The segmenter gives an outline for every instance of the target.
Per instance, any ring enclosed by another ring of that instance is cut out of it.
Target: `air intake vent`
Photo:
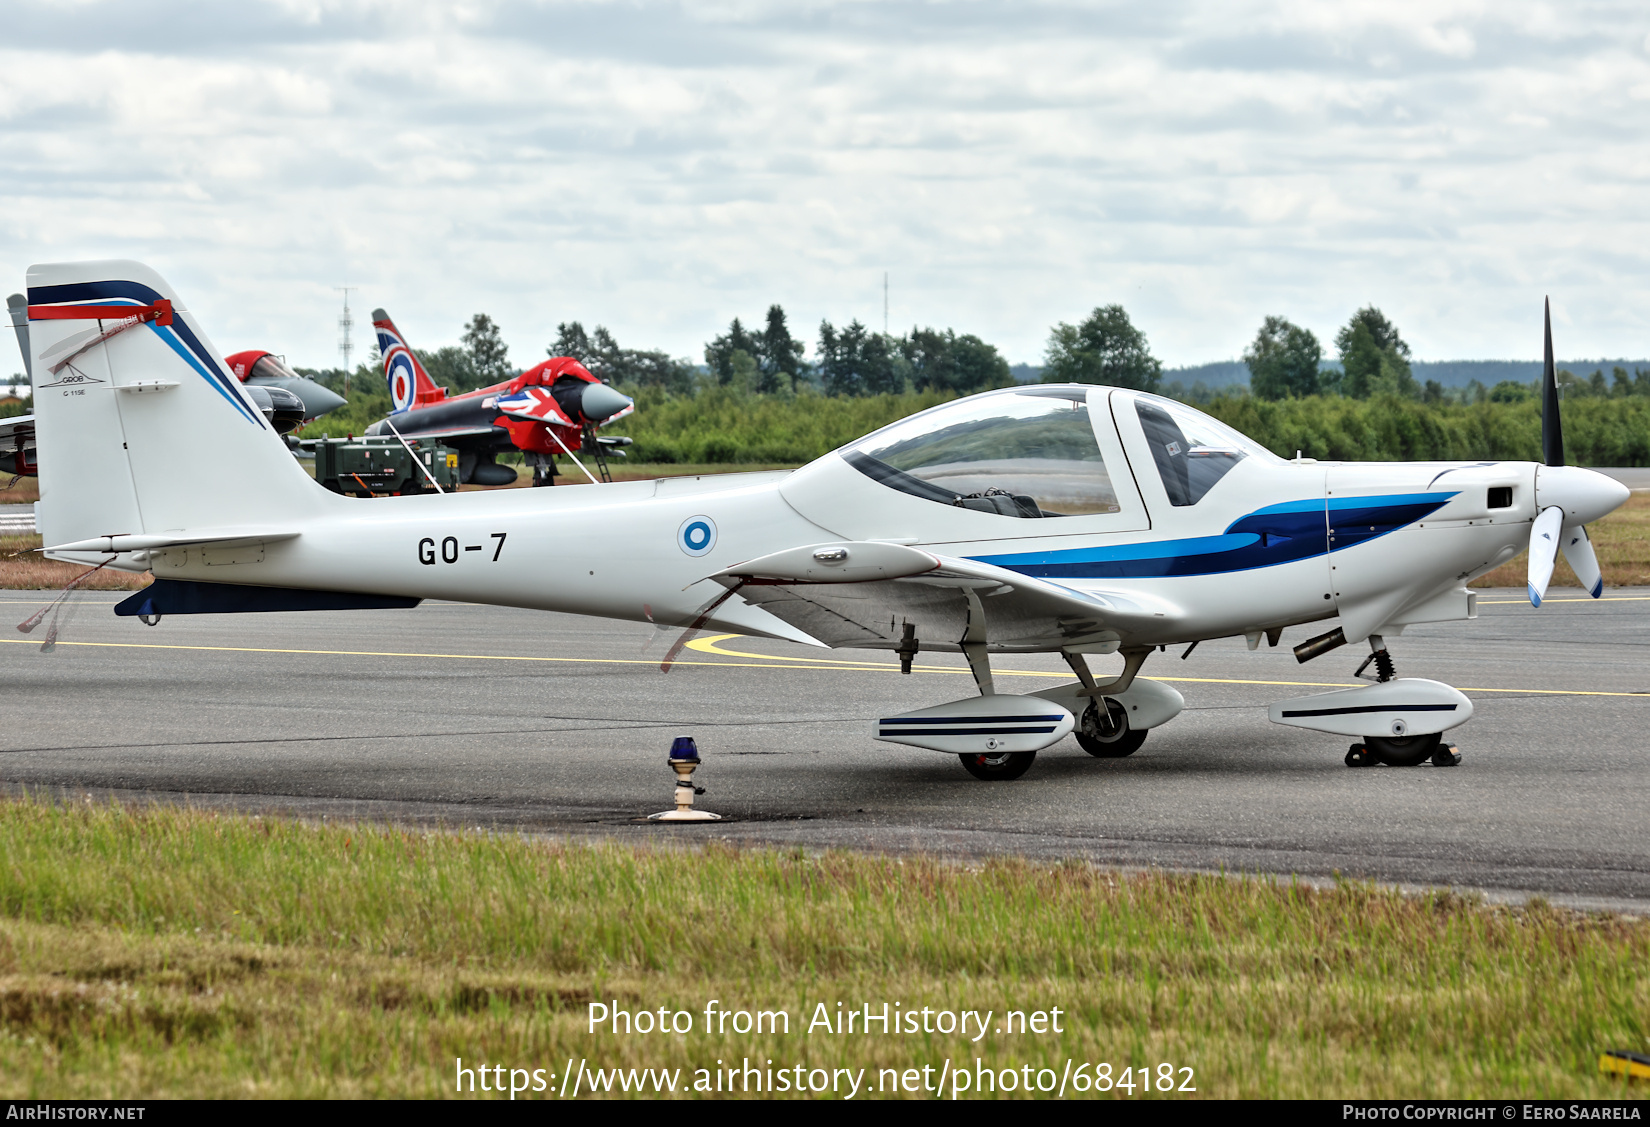
[[[1487,508],[1492,509],[1503,509],[1512,507],[1513,501],[1513,491],[1511,486],[1490,487],[1488,491]]]

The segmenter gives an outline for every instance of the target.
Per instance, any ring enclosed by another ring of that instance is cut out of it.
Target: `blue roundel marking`
[[[688,518],[678,529],[678,546],[689,556],[702,556],[712,550],[717,540],[717,530],[714,522],[709,516],[697,515]]]

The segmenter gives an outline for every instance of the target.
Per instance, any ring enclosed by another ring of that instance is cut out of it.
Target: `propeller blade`
[[[1528,592],[1532,606],[1539,607],[1546,593],[1554,568],[1562,530],[1563,510],[1556,505],[1543,510],[1533,523],[1528,556]]]
[[[1556,384],[1556,373],[1551,328],[1550,301],[1544,301],[1544,362],[1542,378],[1542,453],[1544,463],[1549,466],[1561,467],[1565,465],[1562,434],[1562,428]]]
[[[1594,599],[1600,598],[1603,589],[1602,576],[1595,552],[1584,526],[1575,525],[1563,528],[1561,536],[1561,546],[1564,556],[1582,585]]]

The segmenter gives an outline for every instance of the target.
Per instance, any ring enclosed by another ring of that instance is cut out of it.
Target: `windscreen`
[[[1034,518],[1117,512],[1121,509],[1096,440],[1085,393],[1082,389],[1030,388],[971,397],[894,424],[854,444],[843,455],[851,465],[889,487],[941,503],[1008,516]]]
[[[1136,399],[1136,412],[1170,503],[1177,507],[1196,505],[1242,459],[1254,455],[1273,461],[1277,458],[1237,432],[1206,415],[1173,401],[1142,396]]]

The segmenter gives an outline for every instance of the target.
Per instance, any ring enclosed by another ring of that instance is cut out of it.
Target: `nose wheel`
[[[1373,759],[1388,766],[1403,767],[1420,765],[1432,757],[1442,739],[1441,732],[1403,737],[1366,737],[1363,741]]]
[[[1442,732],[1401,738],[1367,737],[1348,751],[1345,762],[1350,767],[1372,766],[1378,763],[1396,767],[1417,766],[1429,760],[1436,767],[1451,767],[1460,765],[1461,756],[1456,747],[1444,742]]]
[[[1037,752],[991,752],[963,754],[959,757],[964,768],[977,779],[988,781],[1006,781],[1020,778],[1028,771],[1035,759]]]

